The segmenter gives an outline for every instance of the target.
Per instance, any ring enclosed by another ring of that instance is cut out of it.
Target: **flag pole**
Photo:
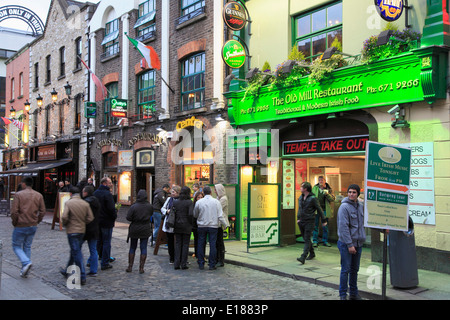
[[[90,68],[90,67],[85,64],[81,57],[82,56],[78,55],[77,56],[80,60],[81,62],[82,60],[83,65],[85,65],[85,66],[88,70],[89,74],[95,74]],[[106,86],[104,86],[108,94],[111,96],[111,93]]]

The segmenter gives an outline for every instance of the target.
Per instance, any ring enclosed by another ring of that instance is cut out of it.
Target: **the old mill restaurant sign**
[[[308,84],[308,77],[301,78],[295,86],[276,88],[262,87],[257,95],[245,96],[245,90],[225,93],[229,104],[229,116],[232,125],[240,125],[324,114],[386,105],[419,101],[424,100],[424,95],[421,82],[421,62],[413,54],[408,57],[404,57],[401,62],[394,59],[388,62],[371,66],[366,65],[344,68],[333,72],[331,76],[320,83]]]

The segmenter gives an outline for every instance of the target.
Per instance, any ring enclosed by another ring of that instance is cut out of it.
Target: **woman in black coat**
[[[129,228],[128,239],[131,239],[129,254],[129,265],[125,272],[131,272],[133,266],[138,239],[140,239],[140,253],[141,251],[140,260],[139,273],[144,273],[144,266],[147,255],[147,250],[148,240],[151,235],[151,229],[150,220],[153,213],[153,207],[147,200],[147,194],[145,190],[142,189],[138,191],[136,202],[129,208],[126,219],[131,222]]]
[[[178,199],[174,201],[173,205],[173,209],[175,213],[175,224],[174,228],[175,240],[175,246],[174,269],[188,269],[187,263],[189,244],[190,240],[190,236],[192,229],[192,219],[193,215],[192,208],[192,202],[190,199],[190,195],[191,191],[189,187],[182,187]]]

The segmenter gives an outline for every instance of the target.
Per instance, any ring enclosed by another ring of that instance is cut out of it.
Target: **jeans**
[[[341,268],[339,290],[339,296],[346,296],[347,294],[348,287],[350,287],[350,296],[358,296],[357,279],[360,264],[360,260],[362,251],[362,247],[355,247],[356,251],[356,254],[351,254],[349,253],[347,245],[339,241],[337,243],[340,252],[341,258]]]
[[[80,268],[81,275],[80,276],[81,280],[85,280],[86,279],[85,268],[83,261],[82,251],[81,248],[83,241],[84,234],[82,233],[73,233],[67,235],[70,248],[70,257],[67,266],[74,264]]]
[[[161,222],[162,213],[158,211],[154,211],[152,216],[154,225],[153,234],[153,239],[151,240],[156,241],[157,239],[158,232]]]
[[[209,243],[210,247],[209,258],[209,267],[215,267],[217,254],[216,242],[217,240],[217,228],[198,227],[198,237],[199,237],[197,250],[198,254],[197,260],[200,267],[203,267],[205,261],[204,256],[205,258],[205,248],[207,235],[209,235]]]
[[[314,243],[318,243],[319,224],[319,222],[321,219],[319,214],[316,214],[314,229],[313,234],[313,241]],[[323,243],[327,243],[328,241],[328,225],[326,226],[322,226],[322,239]],[[326,217],[326,213],[324,210],[324,214]],[[323,220],[322,223],[324,222]]]
[[[309,221],[303,222],[303,221],[298,224],[301,232],[301,234],[305,242],[303,252],[301,256],[305,258],[307,257],[309,252],[311,255],[315,255],[311,240],[312,235],[314,227],[314,223],[313,221]]]
[[[90,273],[96,274],[98,270],[98,259],[97,244],[97,240],[95,239],[94,239],[87,240],[90,255],[88,259],[87,262],[89,265],[90,269]]]
[[[104,267],[108,266],[111,255],[111,244],[112,234],[113,228],[101,228],[101,232],[102,246],[103,244],[102,251],[102,255],[101,266]]]
[[[37,229],[37,226],[32,226],[30,227],[15,227],[12,236],[12,246],[13,250],[19,259],[22,265],[22,268],[31,262],[31,247],[33,239]]]
[[[129,254],[135,254],[137,247],[138,240],[140,240],[140,254],[143,255],[147,255],[147,250],[148,242],[149,238],[130,238],[130,245]]]

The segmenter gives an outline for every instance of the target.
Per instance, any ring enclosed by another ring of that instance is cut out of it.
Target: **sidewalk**
[[[295,259],[300,256],[303,249],[303,243],[284,247],[274,247],[252,248],[247,253],[247,241],[225,241],[226,251],[225,262],[243,266],[286,277],[334,288],[338,291],[340,268],[340,255],[335,243],[331,248],[320,246],[315,250],[316,257],[302,265]],[[419,286],[413,289],[406,290],[394,289],[390,284],[389,269],[387,265],[386,295],[387,299],[402,300],[450,300],[450,275],[446,274],[418,269]],[[371,299],[381,299],[382,267],[381,263],[372,262],[370,258],[370,249],[364,247],[361,259],[360,268],[358,275],[358,287],[361,297]]]

